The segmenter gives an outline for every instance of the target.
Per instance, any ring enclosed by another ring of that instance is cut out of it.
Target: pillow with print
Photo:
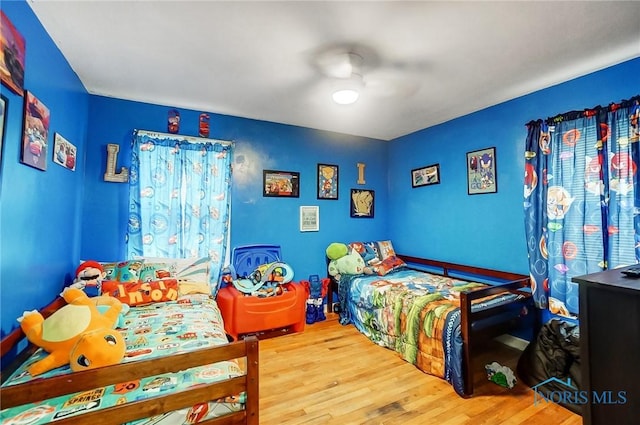
[[[107,281],[103,282],[102,287],[102,294],[116,298],[124,304],[131,306],[145,305],[160,302],[176,300],[179,295],[179,286],[176,279],[164,279],[164,280],[145,282],[129,282]]]
[[[350,247],[362,257],[364,261],[366,266],[375,266],[380,263],[380,258],[378,254],[377,247],[374,249],[373,245],[376,243],[368,242],[351,242],[348,246]]]
[[[176,278],[176,267],[175,262],[171,262],[153,263],[145,261],[142,267],[140,275],[140,281],[147,282],[160,280],[167,279]]]
[[[126,261],[117,262],[101,263],[103,267],[105,274],[104,280],[109,281],[132,282],[137,282],[140,278],[141,271],[143,267],[144,261],[142,260],[124,260]]]
[[[396,256],[396,253],[393,246],[392,242],[389,240],[384,240],[382,241],[378,241],[377,243],[381,260],[385,260],[387,258]]]
[[[397,270],[406,266],[406,263],[401,259],[396,256],[392,256],[385,259],[376,267],[376,271],[380,276],[384,276],[389,273],[393,271]]]

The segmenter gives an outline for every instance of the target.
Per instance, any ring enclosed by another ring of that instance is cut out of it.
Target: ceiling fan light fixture
[[[333,93],[332,97],[335,103],[342,105],[347,105],[355,103],[359,97],[359,92],[354,89],[340,89]]]
[[[363,80],[361,75],[353,72],[349,78],[341,79],[339,83],[335,87],[332,97],[335,103],[343,105],[347,105],[355,103],[359,98],[361,90],[364,88]]]

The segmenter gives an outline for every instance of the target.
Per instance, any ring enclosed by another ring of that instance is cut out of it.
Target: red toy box
[[[217,296],[217,302],[224,320],[225,331],[237,341],[239,335],[286,328],[293,332],[299,332],[304,331],[306,302],[308,295],[304,287],[296,283],[291,282],[284,285],[287,290],[281,295],[269,297],[262,297],[246,296],[232,286],[221,288]],[[276,245],[251,245],[234,248],[232,256],[233,274],[240,276],[248,275],[258,266],[275,261],[280,261],[280,247]]]

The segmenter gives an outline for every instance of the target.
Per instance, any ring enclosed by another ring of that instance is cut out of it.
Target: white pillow
[[[210,264],[211,260],[209,256],[201,257],[195,257],[183,259],[170,258],[154,257],[134,256],[135,259],[143,259],[147,263],[162,263],[167,265],[170,269],[175,271],[175,277],[179,280],[186,280],[198,282],[206,282],[210,284]]]

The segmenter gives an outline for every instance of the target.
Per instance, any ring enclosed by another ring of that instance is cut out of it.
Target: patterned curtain
[[[526,139],[524,197],[525,227],[531,279],[534,296],[537,306],[563,316],[576,317],[578,312],[578,285],[570,281],[572,277],[636,263],[640,260],[640,190],[637,166],[640,161],[638,143],[640,132],[640,96],[620,103],[578,112],[571,112],[543,121],[530,122]]]
[[[232,143],[202,142],[196,139],[157,133],[135,132],[132,144],[132,159],[130,177],[129,221],[127,257],[140,256],[182,258],[210,256],[211,260],[211,283],[217,282],[225,258],[230,216],[230,200]]]

